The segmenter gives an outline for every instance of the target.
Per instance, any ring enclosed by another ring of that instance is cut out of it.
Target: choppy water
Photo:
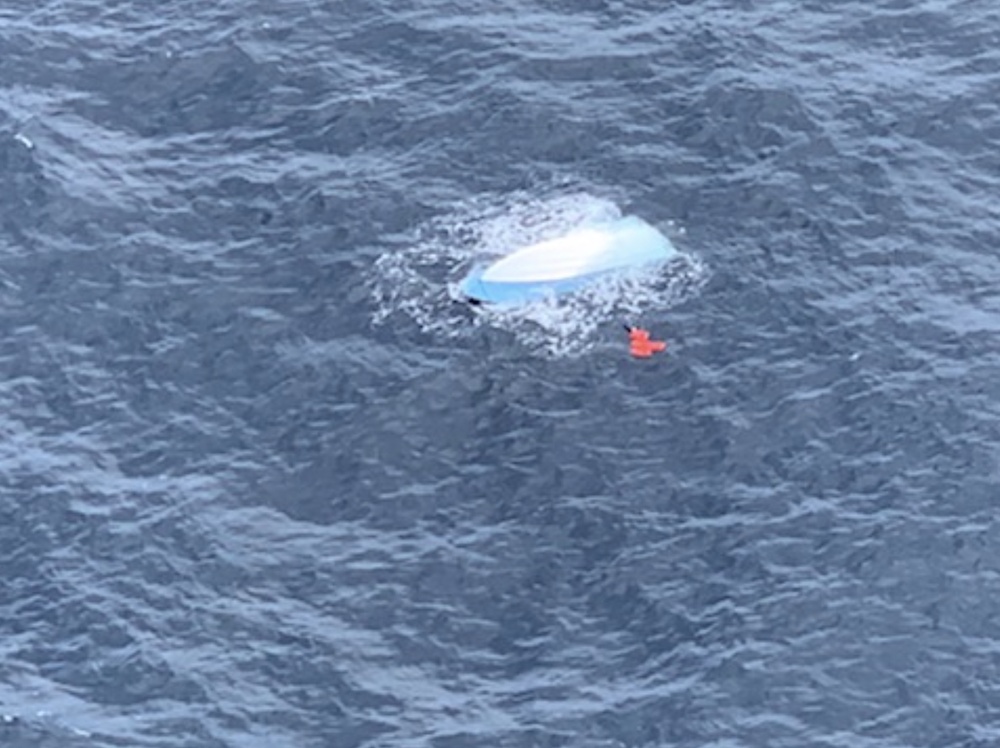
[[[797,2],[497,1],[161,3],[9,0],[0,13],[0,747],[571,747],[986,747],[1000,745],[1000,239],[1000,8],[986,0]],[[478,313],[453,302],[450,289],[475,255],[577,213],[633,212],[673,235],[686,260],[662,276],[512,316]],[[624,316],[669,339],[669,354],[642,363],[628,358],[620,326]]]

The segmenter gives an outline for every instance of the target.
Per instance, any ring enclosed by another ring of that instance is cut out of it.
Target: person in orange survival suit
[[[651,357],[653,353],[665,351],[668,344],[664,341],[650,339],[650,333],[646,330],[641,328],[625,325],[625,328],[629,335],[630,345],[630,352],[634,357],[647,358]]]

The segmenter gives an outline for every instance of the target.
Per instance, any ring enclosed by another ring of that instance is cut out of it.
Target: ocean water
[[[7,0],[0,9],[0,736],[2,748],[636,748],[991,748],[1000,742],[1000,6],[988,0],[538,0],[254,1]],[[456,302],[454,285],[475,260],[588,217],[635,213],[671,235],[683,258],[660,272],[616,281],[565,301],[504,314]],[[667,353],[643,362],[629,358],[622,323],[642,324],[671,343]]]

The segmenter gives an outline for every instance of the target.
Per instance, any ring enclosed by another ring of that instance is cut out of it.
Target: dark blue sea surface
[[[1000,742],[1000,5],[992,0],[676,0],[291,0],[281,1],[6,0],[0,11],[0,740],[1,748],[909,748],[995,748]],[[453,286],[478,255],[535,226],[555,226],[575,213],[635,213],[673,236],[687,263],[641,283],[514,315],[471,309],[453,300]],[[671,346],[646,362],[629,358],[622,322],[644,324]]]

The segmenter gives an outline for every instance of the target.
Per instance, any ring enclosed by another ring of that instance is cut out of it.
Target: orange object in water
[[[630,340],[630,353],[636,357],[646,358],[651,357],[653,353],[665,351],[667,345],[666,341],[650,340],[650,333],[646,330],[635,327],[627,327]]]

